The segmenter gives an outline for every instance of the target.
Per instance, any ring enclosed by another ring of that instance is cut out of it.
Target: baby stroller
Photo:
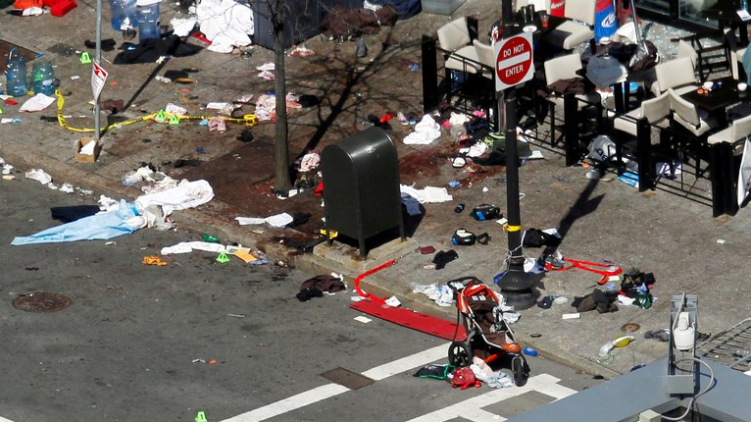
[[[449,363],[457,367],[467,367],[471,365],[473,357],[477,356],[496,369],[500,367],[510,367],[513,373],[516,386],[523,386],[526,382],[529,375],[529,367],[519,345],[514,339],[514,334],[504,319],[499,296],[480,280],[471,276],[452,280],[447,283],[454,293],[457,309],[457,329],[448,352]],[[462,339],[460,334],[462,326],[467,336]]]

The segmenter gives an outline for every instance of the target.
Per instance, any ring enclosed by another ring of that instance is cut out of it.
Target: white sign
[[[526,32],[507,38],[495,44],[496,64],[495,80],[496,82],[496,90],[500,91],[532,79],[534,74],[533,49],[532,33]]]
[[[91,78],[92,88],[95,100],[99,98],[101,92],[105,84],[108,74],[108,72],[98,64],[96,62],[92,62],[92,80]]]

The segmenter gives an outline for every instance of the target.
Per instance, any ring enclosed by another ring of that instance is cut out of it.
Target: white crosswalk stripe
[[[444,422],[458,417],[475,422],[502,422],[507,419],[482,408],[532,391],[546,395],[556,400],[573,394],[577,391],[558,384],[559,379],[548,374],[541,374],[530,378],[525,386],[494,390],[471,398],[410,420],[407,422]],[[331,383],[301,393],[233,417],[221,422],[259,422],[278,416],[350,391],[347,387],[337,384]],[[377,381],[420,367],[445,358],[448,344],[444,344],[385,364],[360,373],[363,375]],[[0,422],[7,422],[1,418]]]
[[[309,405],[338,395],[350,391],[347,387],[337,384],[327,384],[316,388],[222,421],[223,422],[259,422]],[[449,343],[446,343],[365,371],[362,375],[378,381],[414,368],[423,366],[446,357]]]
[[[441,422],[450,420],[458,417],[477,422],[506,420],[485,411],[476,412],[476,410],[495,403],[512,398],[531,391],[535,391],[559,399],[576,392],[566,387],[558,385],[559,379],[548,374],[542,374],[530,378],[525,386],[494,390],[410,420],[407,422]],[[476,413],[477,417],[472,416]]]

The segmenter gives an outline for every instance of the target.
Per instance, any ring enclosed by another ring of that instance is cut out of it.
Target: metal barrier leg
[[[645,117],[637,121],[637,158],[639,185],[639,191],[643,192],[649,189],[654,189],[656,177],[655,173],[655,164],[651,158],[651,129],[648,121]]]
[[[423,96],[423,110],[425,114],[428,114],[437,108],[438,104],[437,60],[436,49],[436,40],[432,37],[423,34],[421,47],[422,53],[422,74]]]
[[[711,145],[710,154],[710,172],[712,191],[712,197],[713,217],[717,217],[723,214],[734,214],[736,209],[733,177],[733,163],[732,144],[725,142]]]
[[[577,113],[578,115],[577,99],[573,93],[568,93],[564,95],[564,135],[566,162],[566,166],[572,166],[577,164],[579,160],[579,138]]]

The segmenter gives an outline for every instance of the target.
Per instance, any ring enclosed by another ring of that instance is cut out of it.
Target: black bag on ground
[[[650,40],[642,40],[637,46],[629,62],[629,66],[630,71],[639,71],[649,69],[655,66],[659,61],[659,56],[657,48]]]

